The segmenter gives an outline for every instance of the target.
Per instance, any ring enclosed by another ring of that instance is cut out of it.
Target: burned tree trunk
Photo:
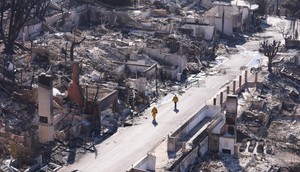
[[[268,57],[268,70],[271,74],[272,72],[272,65],[273,57]],[[275,71],[275,73],[276,73],[276,72]]]
[[[75,46],[76,46],[83,42],[86,38],[85,36],[81,41],[75,41],[75,38],[71,45],[70,50],[70,58],[73,62],[74,58],[73,55],[74,57],[73,53],[74,55],[74,50]]]
[[[7,40],[4,44],[5,46],[4,53],[8,55],[13,55],[14,51],[14,41],[10,40],[8,42]]]
[[[15,40],[17,39],[20,31],[24,26],[27,22],[35,18],[37,18],[42,19],[45,13],[47,7],[49,3],[49,0],[12,0],[8,1],[4,0],[0,0],[0,38],[2,39],[5,46],[5,52],[7,55],[11,55],[14,53],[13,49]]]
[[[264,55],[268,57],[268,70],[271,74],[272,72],[272,62],[277,53],[278,53],[281,43],[280,41],[275,41],[274,39],[272,43],[267,42],[269,41],[268,40],[264,40],[263,43],[260,44],[261,51],[262,51]]]

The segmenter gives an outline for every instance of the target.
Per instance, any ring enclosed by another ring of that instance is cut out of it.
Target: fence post
[[[257,84],[258,78],[258,74],[259,73],[255,72],[255,84]]]
[[[239,88],[241,89],[242,80],[242,76],[240,74],[239,76]]]
[[[220,96],[220,105],[222,108],[223,100],[223,91],[221,91]]]
[[[236,88],[236,81],[233,81],[233,94],[235,94]]]
[[[248,71],[246,69],[245,74],[245,83],[247,83]]]

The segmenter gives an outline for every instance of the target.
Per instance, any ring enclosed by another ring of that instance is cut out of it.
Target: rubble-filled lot
[[[0,158],[10,154],[12,142],[24,146],[33,148],[37,147],[37,132],[39,123],[36,86],[40,73],[47,73],[53,75],[53,85],[55,92],[53,105],[55,114],[59,122],[56,127],[58,138],[54,143],[32,151],[32,159],[38,152],[43,154],[43,163],[50,163],[49,168],[58,168],[62,165],[72,164],[84,154],[90,152],[97,154],[94,144],[117,131],[118,127],[134,125],[132,121],[152,102],[172,93],[180,93],[181,87],[188,88],[195,85],[200,86],[198,75],[226,75],[226,69],[220,70],[211,69],[214,65],[218,64],[234,55],[242,52],[237,45],[244,43],[249,37],[238,33],[220,33],[211,22],[219,12],[219,8],[204,4],[199,5],[189,0],[174,1],[168,4],[145,2],[133,7],[115,9],[99,3],[83,4],[77,2],[61,1],[51,2],[51,6],[45,19],[45,29],[23,38],[19,38],[20,45],[15,47],[15,53],[10,60],[5,62],[6,56],[1,54],[1,66],[7,66],[1,76],[5,82],[1,88],[1,100],[0,129],[1,135]],[[241,97],[244,103],[243,108],[247,108],[239,119],[241,132],[251,139],[241,141],[241,149],[239,158],[221,155],[219,161],[215,160],[203,164],[202,169],[228,170],[237,171],[246,169],[251,171],[256,166],[262,170],[276,167],[265,164],[280,164],[281,161],[274,160],[276,155],[283,154],[287,156],[290,150],[298,151],[299,109],[299,82],[293,82],[298,76],[297,67],[290,68],[291,64],[286,63],[277,68],[276,76],[267,82]],[[74,82],[73,61],[80,63],[79,80],[80,85],[87,90],[88,86],[93,87],[84,95],[87,100],[91,100],[89,105],[85,104],[85,108],[79,106],[68,97],[70,84]],[[117,97],[114,103],[101,102],[101,112],[97,112],[94,107],[97,101],[102,101],[108,95],[98,90],[110,92],[117,91]],[[244,29],[245,32],[259,30],[259,19]],[[235,7],[228,7],[226,14],[238,9]],[[261,37],[250,37],[254,41]],[[14,71],[15,77],[10,74]],[[1,51],[5,48],[1,45]],[[283,63],[279,61],[277,65]],[[191,75],[196,77],[191,79]],[[21,33],[25,35],[30,33]]]
[[[96,152],[89,146],[116,132],[118,127],[133,125],[133,118],[161,96],[180,91],[179,87],[192,87],[198,79],[186,80],[189,74],[197,75],[200,71],[208,70],[203,74],[223,74],[222,71],[208,71],[214,64],[215,54],[222,54],[223,45],[218,46],[216,40],[218,35],[213,26],[208,26],[204,21],[200,23],[194,20],[189,21],[184,16],[191,18],[201,18],[205,11],[202,6],[198,5],[191,1],[183,1],[178,4],[174,1],[167,6],[163,4],[152,4],[145,2],[138,4],[144,8],[129,7],[111,10],[112,7],[98,3],[67,1],[58,1],[51,1],[46,13],[45,20],[40,23],[37,21],[28,23],[21,32],[14,50],[12,57],[1,54],[1,78],[3,82],[1,89],[1,144],[0,149],[2,158],[10,154],[10,147],[12,143],[31,148],[32,158],[43,151],[43,163],[35,161],[41,165],[49,162],[56,168],[61,165],[69,164],[79,159],[80,155],[87,152]],[[61,140],[46,148],[36,149],[38,142],[39,117],[38,110],[38,77],[42,72],[53,76],[53,110],[56,139]],[[71,93],[70,85],[74,84],[74,62],[78,62],[80,67],[78,84],[86,90],[84,96],[88,101],[81,107],[69,97]],[[117,94],[116,102],[112,103],[112,99],[106,97],[111,92]],[[74,137],[85,141],[72,147],[72,141]],[[98,100],[102,112],[98,112],[93,109]],[[203,25],[198,28],[199,34],[195,31],[198,24]],[[4,45],[0,44],[0,49],[4,50]],[[16,154],[22,154],[17,148]],[[22,167],[31,166],[31,162]],[[232,51],[227,47],[226,52]],[[31,25],[31,23],[43,25]],[[99,113],[97,117],[94,113]]]
[[[237,128],[238,132],[237,139],[237,154],[233,156],[220,153],[217,155],[209,155],[207,159],[192,168],[204,171],[299,171],[299,153],[300,149],[299,140],[299,100],[300,82],[299,67],[296,58],[299,58],[299,51],[295,50],[285,50],[283,49],[273,62],[274,66],[274,74],[264,73],[265,66],[260,62],[262,68],[255,72],[259,72],[266,80],[262,83],[257,85],[253,88],[245,89],[239,96],[239,104],[238,111],[239,111]],[[272,32],[265,32],[269,36],[277,35],[276,24],[266,29]],[[267,20],[273,24],[282,22],[282,20],[277,18],[271,18]],[[258,35],[262,36],[265,33],[259,33]],[[279,35],[276,39],[280,39]]]
[[[219,154],[217,160],[208,159],[198,168],[202,170],[215,171],[269,171],[286,170],[295,171],[299,170],[299,153],[300,149],[299,140],[299,130],[300,126],[299,119],[299,88],[300,78],[298,74],[300,68],[295,68],[295,64],[290,62],[291,58],[283,61],[276,67],[278,72],[272,75],[265,75],[266,79],[262,84],[257,85],[253,88],[248,89],[240,94],[239,104],[238,133],[238,153],[234,156],[223,154]],[[293,71],[288,78],[285,71],[290,71]]]
[[[206,162],[201,163],[198,168],[199,168],[203,171],[217,172],[220,171],[228,172],[233,171],[245,171],[249,172],[254,171],[268,171],[272,172],[279,171],[295,171],[299,170],[299,164],[296,163],[299,161],[299,156],[294,156],[296,155],[286,152],[285,152],[275,155],[256,154],[254,155],[240,155],[237,157],[229,155],[224,154],[220,154],[217,158],[216,160],[210,160]],[[197,168],[197,166],[196,166],[192,168]]]
[[[272,81],[268,80],[252,89],[247,90],[240,95],[240,104],[239,109],[240,113],[237,126],[238,132],[237,137],[238,153],[235,155],[228,155],[220,153],[217,155],[210,155],[202,163],[190,168],[194,168],[206,171],[278,171],[282,171],[286,170],[291,171],[298,171],[300,158],[299,153],[300,149],[299,140],[299,129],[300,127],[298,109],[299,99],[298,101],[299,78],[294,80],[287,79],[279,73],[272,77]]]
[[[300,138],[298,134],[300,129],[300,124],[298,120],[290,121],[292,120],[280,120],[278,121],[272,121],[270,126],[268,130],[268,137],[273,140],[280,141],[290,142],[291,143],[297,145]]]

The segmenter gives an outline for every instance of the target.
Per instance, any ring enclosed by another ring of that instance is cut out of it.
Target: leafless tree
[[[0,36],[1,40],[3,40],[5,47],[5,53],[8,55],[12,55],[14,52],[13,48],[15,40],[16,40],[18,36],[20,31],[27,22],[35,18],[43,19],[44,14],[45,16],[46,8],[49,4],[49,0],[0,0]]]
[[[75,36],[74,39],[72,42],[70,49],[70,58],[73,62],[74,58],[74,55],[73,57],[74,51],[75,46],[76,46],[82,43],[86,38],[87,37],[82,38],[80,41],[76,41]]]
[[[68,42],[70,42],[71,46],[70,47],[70,60],[73,61],[74,59],[74,48],[82,43],[86,38],[85,34],[84,34],[79,30],[77,29],[73,26],[71,30],[71,33],[65,33],[65,39],[67,40],[66,47],[66,48],[61,47],[61,51],[65,56],[65,62],[66,60],[68,46]]]
[[[260,45],[261,51],[262,51],[264,55],[268,57],[268,70],[271,74],[272,72],[272,62],[277,53],[278,53],[281,43],[282,42],[273,40],[272,44],[271,42],[270,44],[268,40],[264,40]]]
[[[288,36],[292,34],[292,30],[291,27],[288,26],[286,22],[282,21],[278,23],[277,28],[278,32],[281,33],[284,39],[288,38]]]

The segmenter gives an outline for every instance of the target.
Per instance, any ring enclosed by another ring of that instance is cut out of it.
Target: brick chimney
[[[73,74],[72,79],[73,83],[79,84],[79,62],[75,61],[73,64]]]
[[[71,101],[80,106],[83,106],[84,102],[84,98],[83,98],[81,90],[82,90],[80,85],[79,84],[79,62],[74,62],[73,65],[73,71],[72,82],[70,84],[68,91],[68,96],[71,100]]]

